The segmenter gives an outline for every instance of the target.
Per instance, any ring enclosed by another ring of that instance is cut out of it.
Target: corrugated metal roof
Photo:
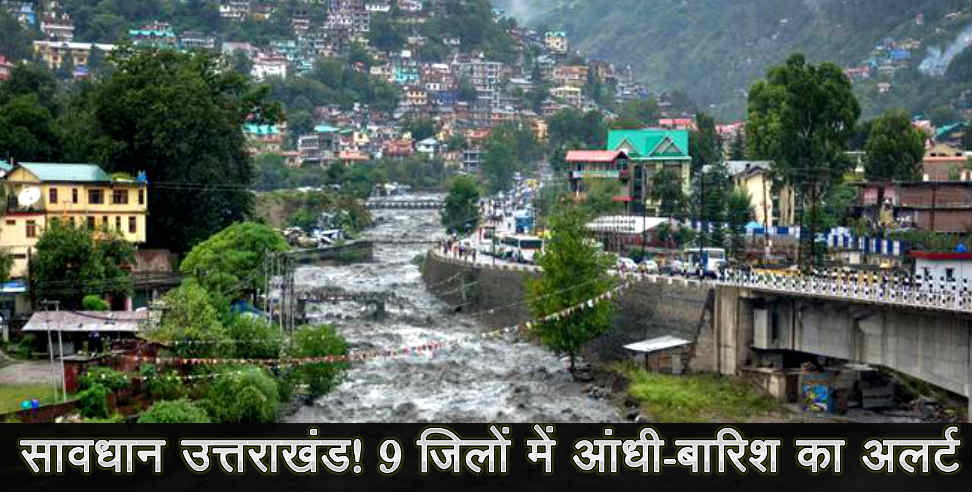
[[[42,181],[46,182],[50,181],[67,182],[111,182],[110,178],[99,166],[92,164],[43,163],[33,163],[23,162],[18,165],[26,169]]]
[[[614,161],[619,156],[625,156],[624,151],[612,150],[572,150],[567,152],[565,159],[566,162],[594,162],[609,163]]]
[[[630,130],[622,129],[609,131],[607,149],[618,149],[626,141],[631,145],[633,152],[633,157],[651,158],[655,152],[664,148],[661,144],[667,137],[678,150],[676,155],[664,153],[660,155],[676,157],[688,157],[689,133],[685,130],[669,130],[652,128]]]
[[[690,341],[675,337],[666,335],[661,337],[650,339],[640,342],[625,345],[624,348],[637,352],[650,353],[671,348],[687,345],[691,343]]]
[[[122,311],[53,311],[35,312],[22,330],[26,332],[61,331],[68,332],[138,332],[138,322],[148,321],[148,310],[143,310],[134,312]]]

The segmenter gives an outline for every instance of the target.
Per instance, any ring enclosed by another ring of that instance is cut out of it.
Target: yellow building
[[[28,260],[38,239],[48,225],[57,222],[102,231],[116,232],[127,241],[138,244],[146,242],[147,184],[139,181],[113,179],[95,164],[18,163],[7,175],[4,184],[8,199],[4,221],[0,229],[0,247],[12,254],[14,261],[10,274],[12,278],[25,277],[28,270]]]
[[[772,165],[771,161],[727,161],[726,165],[735,187],[744,190],[749,195],[755,221],[765,226],[788,226],[794,223],[794,195],[790,186],[784,186],[776,193],[773,189],[773,181],[769,174]]]
[[[44,61],[50,68],[55,69],[62,66],[67,58],[71,58],[73,65],[78,66],[87,66],[92,47],[96,47],[106,55],[116,47],[111,44],[102,44],[50,41],[34,41],[33,44],[34,51],[38,58]]]

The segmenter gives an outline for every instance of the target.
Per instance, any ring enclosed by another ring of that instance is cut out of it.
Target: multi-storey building
[[[251,4],[250,0],[222,0],[219,10],[221,18],[239,21],[246,19],[249,15],[251,10]]]
[[[41,22],[41,30],[47,39],[53,41],[65,41],[69,42],[73,40],[74,34],[74,26],[71,17],[66,13],[59,14],[55,12],[49,12],[43,18]]]
[[[568,50],[568,40],[565,32],[559,31],[550,31],[545,33],[544,42],[547,49],[556,54],[565,54]]]
[[[145,179],[114,179],[95,164],[19,163],[13,167],[3,180],[8,199],[4,225],[0,230],[0,246],[11,253],[14,259],[10,274],[13,278],[26,277],[29,267],[28,262],[33,249],[46,227],[55,223],[87,228],[105,233],[116,233],[129,242],[140,244],[146,241],[146,217],[148,209],[147,183]]]
[[[83,43],[48,41],[34,41],[33,44],[35,54],[53,69],[60,67],[67,58],[71,58],[74,66],[87,66],[92,47],[96,47],[100,50],[107,53],[114,49],[116,45],[106,44]]]

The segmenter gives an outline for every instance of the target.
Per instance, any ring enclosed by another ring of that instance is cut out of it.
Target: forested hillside
[[[892,91],[878,95],[876,77],[855,85],[866,117],[896,106],[915,112],[925,112],[954,103],[970,84],[968,37],[947,55],[960,51],[945,76],[933,78],[919,71],[918,67],[929,55],[929,47],[948,52],[960,34],[971,32],[968,0],[549,0],[545,1],[495,0],[496,4],[521,20],[542,29],[565,29],[574,50],[618,64],[631,64],[637,78],[654,89],[683,89],[703,106],[716,105],[709,110],[723,117],[740,117],[744,111],[745,93],[752,81],[764,75],[767,67],[784,59],[790,52],[801,51],[814,61],[833,61],[845,67],[860,66],[887,37],[898,43],[912,38],[921,44],[909,50],[908,66],[886,80],[892,83]]]

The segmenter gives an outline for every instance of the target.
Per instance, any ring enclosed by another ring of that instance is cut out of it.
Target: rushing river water
[[[573,381],[560,358],[545,348],[511,337],[483,339],[451,346],[433,353],[373,359],[352,364],[338,387],[285,420],[302,423],[327,422],[596,422],[621,421],[617,410],[609,401],[592,399],[582,392],[582,385]],[[375,262],[338,267],[303,267],[296,272],[297,288],[323,286],[340,287],[350,292],[386,291],[394,294],[383,320],[373,320],[366,307],[352,303],[317,306],[308,312],[313,320],[333,322],[355,350],[392,349],[432,342],[447,343],[489,330],[473,316],[456,314],[427,290],[414,259],[430,246],[375,244]],[[365,233],[365,239],[393,237],[403,241],[445,237],[435,210],[382,210],[375,213],[383,221]]]

